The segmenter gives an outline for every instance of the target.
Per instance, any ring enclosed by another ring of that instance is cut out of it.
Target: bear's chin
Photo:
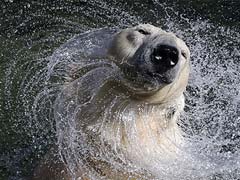
[[[129,93],[127,94],[131,94],[134,98],[134,96],[138,97],[139,96],[151,96],[160,91],[168,84],[159,83],[159,81],[155,79],[151,78],[137,77],[139,78],[134,80],[125,78],[120,81],[122,82],[120,82],[124,89],[126,89]]]
[[[128,64],[121,64],[119,68],[121,69],[121,77],[122,78],[118,79],[120,84],[127,90],[133,95],[137,95],[150,96],[161,90],[161,89],[170,84],[163,81],[157,77],[151,76],[150,74],[143,72],[137,71],[135,67]]]

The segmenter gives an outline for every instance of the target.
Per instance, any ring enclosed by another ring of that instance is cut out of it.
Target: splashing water
[[[138,168],[129,162],[119,150],[122,136],[121,131],[122,123],[126,131],[126,135],[133,141],[138,142],[133,135],[137,131],[131,128],[131,124],[136,122],[138,111],[145,111],[144,115],[146,119],[144,123],[147,129],[148,124],[147,120],[154,108],[148,106],[149,110],[142,106],[132,104],[126,95],[120,94],[116,97],[111,97],[114,92],[114,88],[106,90],[107,94],[100,99],[95,97],[108,81],[117,77],[120,73],[116,65],[109,63],[106,59],[101,61],[106,53],[106,49],[101,49],[108,44],[105,39],[111,39],[114,31],[99,30],[81,35],[68,42],[53,55],[53,59],[58,61],[58,65],[62,64],[61,67],[71,66],[78,61],[80,62],[74,66],[84,70],[88,66],[88,70],[76,80],[65,86],[63,91],[57,99],[55,108],[56,114],[58,142],[60,146],[60,150],[71,170],[76,171],[77,168],[85,166],[89,171],[92,165],[86,166],[88,157],[105,160],[113,166],[126,172],[133,172],[145,166],[158,178],[178,179],[179,177],[183,178],[204,178],[225,173],[225,176],[234,176],[234,172],[238,173],[240,158],[238,149],[232,150],[235,152],[230,152],[225,149],[230,144],[234,146],[237,141],[229,140],[225,137],[226,132],[222,132],[225,124],[222,121],[214,120],[215,108],[208,108],[214,105],[217,101],[213,103],[206,99],[209,103],[204,102],[198,111],[192,110],[191,103],[202,102],[202,97],[192,97],[187,92],[187,97],[190,98],[186,107],[190,109],[183,117],[182,127],[185,131],[185,135],[186,147],[181,147],[181,157],[173,162],[169,161],[163,161],[158,154],[154,156],[152,151],[147,157],[146,166],[144,164],[144,158],[146,155],[141,144],[135,143],[132,147],[135,151],[139,151],[137,159],[142,159]],[[202,61],[197,63],[206,69],[212,67],[220,69],[219,71],[211,71],[211,75],[207,74],[207,79],[200,69],[196,70],[193,69],[192,78],[199,80],[194,82],[190,81],[190,88],[197,89],[211,86],[211,89],[216,89],[215,94],[218,88],[221,94],[225,92],[219,88],[224,82],[229,80],[222,77],[223,70],[221,64],[213,65],[214,61],[214,53],[210,59],[204,59],[198,56],[199,50],[203,53],[205,51],[209,51],[209,47],[202,43],[196,52],[192,51],[194,59],[195,56]],[[108,141],[113,141],[113,153],[103,140],[94,138],[103,132],[103,137],[107,137]],[[214,116],[203,129],[198,127],[203,125],[203,119],[206,114],[208,119]],[[231,99],[235,99],[237,95],[237,88],[230,94],[224,95],[224,99],[231,95]],[[230,61],[228,73],[234,73],[235,64]],[[198,28],[204,29],[208,24],[204,21],[202,24],[197,23]],[[233,60],[229,54],[220,54],[228,59]],[[95,174],[96,179],[102,178],[94,172],[92,168],[91,175]],[[156,145],[152,148],[156,151],[163,151]],[[115,132],[108,132],[114,128],[120,128]],[[113,117],[119,122],[110,122]],[[83,131],[90,128],[94,131]],[[203,42],[209,42],[202,37]],[[236,99],[232,103],[236,106]],[[231,132],[238,131],[231,128]],[[220,113],[217,117],[223,118]],[[215,50],[225,51],[221,48]],[[90,132],[94,134],[89,137]],[[120,115],[120,119],[115,117]],[[233,80],[238,81],[237,77]],[[210,96],[206,98],[215,98]],[[101,143],[96,144],[99,140]]]
[[[206,21],[198,20],[194,21],[178,15],[178,12],[164,4],[155,2],[154,7],[164,9],[165,16],[162,24],[157,21],[155,23],[176,34],[187,42],[191,51],[192,67],[189,84],[187,88],[185,113],[181,117],[179,125],[183,129],[185,142],[180,149],[181,158],[167,161],[158,157],[155,151],[159,150],[157,146],[146,160],[141,144],[133,144],[132,147],[139,151],[138,157],[142,157],[143,161],[134,163],[125,158],[125,154],[119,149],[121,130],[115,132],[107,131],[112,127],[129,127],[126,133],[128,137],[134,139],[135,130],[130,128],[129,123],[134,123],[136,114],[141,112],[145,117],[155,109],[150,106],[144,107],[130,101],[127,95],[123,93],[115,94],[115,86],[108,87],[108,83],[122,77],[117,65],[106,59],[106,50],[113,34],[119,30],[119,28],[105,28],[87,32],[76,36],[54,51],[52,55],[46,58],[32,57],[19,51],[16,57],[25,56],[35,61],[21,63],[21,65],[16,61],[5,68],[5,85],[4,94],[7,108],[12,109],[11,101],[17,101],[18,117],[25,120],[13,122],[17,127],[22,123],[21,127],[26,127],[19,134],[26,131],[33,145],[24,149],[24,146],[17,151],[15,159],[22,158],[42,147],[54,143],[53,134],[56,134],[57,142],[61,156],[74,176],[74,171],[83,166],[92,179],[98,179],[102,178],[88,162],[90,157],[110,163],[112,167],[120,171],[146,175],[149,180],[149,174],[154,174],[159,179],[238,179],[240,175],[240,162],[239,131],[240,127],[239,110],[239,70],[240,56],[239,43],[240,35],[236,29],[213,25]],[[119,24],[120,28],[127,24],[139,23],[143,20],[124,13],[125,21]],[[108,142],[112,142],[110,151],[105,138],[101,139],[99,134],[105,132],[101,137],[109,137]],[[109,117],[119,117],[117,122],[109,123]],[[19,87],[16,93],[12,91],[14,82]],[[9,169],[14,167],[17,162],[6,164]],[[24,71],[22,79],[17,81],[16,78]],[[2,155],[0,159],[8,163],[8,159]],[[158,13],[153,13],[155,18],[158,19]],[[18,94],[13,100],[12,93]],[[100,92],[101,96],[97,96]]]

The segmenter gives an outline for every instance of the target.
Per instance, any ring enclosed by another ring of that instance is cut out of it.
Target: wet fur
[[[187,85],[189,70],[189,58],[190,54],[188,49],[184,42],[176,37],[173,33],[168,33],[154,26],[146,24],[148,25],[141,25],[131,28],[126,29],[117,34],[114,39],[108,55],[110,59],[118,64],[129,63],[128,61],[133,57],[136,51],[144,41],[143,35],[138,33],[137,30],[142,28],[154,34],[159,34],[167,39],[171,37],[180,49],[184,50],[187,55],[187,59],[183,60],[179,74],[173,83],[167,85],[155,92],[145,94],[132,92],[131,87],[129,91],[130,97],[135,106],[143,110],[133,110],[136,114],[136,118],[124,125],[115,123],[113,122],[121,122],[118,119],[112,120],[101,129],[100,130],[100,137],[108,142],[112,147],[117,146],[124,154],[131,161],[137,164],[143,164],[143,168],[148,168],[149,159],[161,156],[167,159],[174,159],[177,153],[179,147],[184,142],[181,130],[177,124],[180,115],[184,107],[184,98],[183,93]],[[45,159],[40,164],[35,171],[34,179],[71,179],[66,167],[55,155],[56,148],[54,148],[51,153],[47,155]],[[103,175],[112,180],[145,179],[139,174],[133,174],[112,170],[114,169],[107,164],[93,159],[89,159],[89,162]],[[136,136],[133,142],[127,134],[133,125],[136,132]],[[84,176],[84,169],[79,168],[79,172],[76,172],[76,176],[81,177],[85,180],[90,180],[90,178]],[[91,124],[87,128],[90,133],[93,129],[98,128],[98,125]],[[127,105],[118,113],[123,113],[127,111],[126,109],[131,108],[131,105]],[[135,153],[139,151],[135,147],[141,147],[141,154]],[[156,143],[158,148],[156,150]],[[125,127],[131,127],[128,129]]]

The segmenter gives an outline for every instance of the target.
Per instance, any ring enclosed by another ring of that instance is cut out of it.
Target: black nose
[[[155,68],[157,73],[163,73],[171,69],[177,65],[178,61],[178,56],[179,52],[178,52],[177,48],[173,47],[174,46],[164,45],[159,45],[155,48],[154,48],[153,52],[151,55],[151,60],[154,65]]]

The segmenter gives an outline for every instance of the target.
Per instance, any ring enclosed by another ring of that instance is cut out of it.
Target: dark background
[[[1,0],[0,5],[0,179],[25,179],[31,174],[36,162],[47,149],[49,144],[54,141],[54,133],[50,130],[38,130],[37,126],[32,128],[36,130],[35,132],[30,132],[28,122],[31,117],[23,104],[28,99],[31,103],[39,87],[35,87],[24,99],[19,96],[19,90],[22,79],[33,59],[44,57],[49,55],[61,44],[75,35],[90,29],[108,26],[125,26],[148,22],[153,23],[164,21],[167,15],[162,8],[167,6],[176,10],[183,16],[193,20],[200,19],[208,21],[219,26],[225,26],[230,27],[239,31],[240,21],[240,0],[177,0],[157,1],[165,5],[164,7],[156,5],[156,1],[146,0],[119,0],[107,1],[101,0],[97,1],[91,0],[45,0],[31,1]],[[37,68],[32,70],[37,72]],[[23,67],[22,64],[28,64]],[[16,67],[14,71],[12,67]]]

